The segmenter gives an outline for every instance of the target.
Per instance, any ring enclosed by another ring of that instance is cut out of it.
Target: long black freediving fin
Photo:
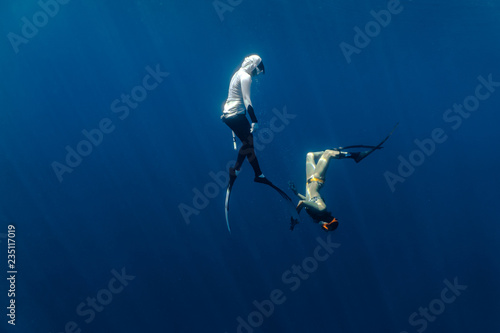
[[[285,192],[278,187],[273,184],[267,178],[255,180],[256,182],[267,185],[271,187],[279,193],[281,197],[287,201],[287,206],[291,216],[291,219],[299,223],[300,218],[296,210],[292,200]],[[225,212],[226,224],[229,232],[231,232],[229,221],[229,205],[232,188],[233,184],[229,183],[226,191],[225,208]]]
[[[354,159],[356,163],[358,163],[376,150],[384,148],[382,146],[390,137],[392,135],[399,124],[399,122],[396,124],[391,131],[384,140],[383,140],[376,146],[359,145],[355,145],[344,147],[339,148],[339,150],[349,149],[354,148],[370,148],[370,150],[364,152],[356,153],[359,155],[354,158]]]
[[[232,188],[232,184],[229,184],[226,191],[225,208],[225,215],[227,227],[229,232],[231,233],[231,231],[228,217],[229,207],[229,202]]]
[[[291,216],[291,219],[296,221],[296,223],[299,223],[300,219],[292,200],[285,192],[271,182],[266,178],[261,179],[257,178],[255,178],[255,182],[256,182],[267,185],[271,187],[278,192],[283,199],[285,199],[289,212]]]

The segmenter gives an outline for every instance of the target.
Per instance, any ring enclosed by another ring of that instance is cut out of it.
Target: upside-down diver
[[[296,208],[298,214],[304,207],[315,223],[319,223],[322,229],[326,231],[334,231],[338,226],[338,221],[328,209],[319,192],[325,183],[327,170],[331,159],[338,159],[351,158],[358,163],[376,150],[383,148],[382,145],[392,134],[398,125],[397,123],[388,136],[376,146],[370,146],[358,145],[341,148],[336,148],[323,151],[307,153],[306,160],[306,195],[303,195],[298,192],[294,183],[289,181],[289,187],[300,200]],[[352,149],[355,148],[370,148],[369,150],[358,152],[345,151],[345,149]],[[298,220],[291,218],[291,224],[290,228],[292,231],[297,223],[298,225]]]

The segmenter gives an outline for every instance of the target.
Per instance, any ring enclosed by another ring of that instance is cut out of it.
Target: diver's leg
[[[234,183],[243,163],[246,156],[245,151],[245,144],[242,138],[244,138],[247,132],[249,133],[250,125],[245,115],[237,115],[232,117],[224,119],[224,122],[234,133],[240,140],[243,144],[238,153],[237,159],[235,165],[229,168],[229,174],[230,176],[229,183],[230,187]]]
[[[347,157],[345,153],[337,150],[325,150],[319,159],[318,163],[316,165],[316,169],[314,174],[313,175],[321,179],[325,179],[326,173],[329,165],[330,159],[340,159],[345,158]]]
[[[236,121],[233,122],[231,127],[236,135],[242,143],[242,145],[239,151],[236,163],[234,167],[236,174],[240,169],[245,158],[247,158],[253,169],[256,177],[263,177],[258,160],[256,156],[253,141],[254,139],[252,133],[250,133],[251,126],[247,118],[243,115],[238,115]]]
[[[239,149],[236,162],[234,165],[233,169],[239,172],[246,156],[244,152],[243,151],[245,147],[244,146],[244,145]]]
[[[248,133],[246,139],[243,146],[242,145],[242,149],[246,156],[254,171],[255,175],[255,177],[263,176],[257,157],[255,151],[253,134],[249,132]]]
[[[316,158],[320,157],[323,153],[324,152],[308,152],[306,156],[306,179],[308,179],[312,176],[313,176],[316,169]]]
[[[320,151],[316,152],[311,152],[312,155],[313,153],[314,158],[317,159],[321,157],[325,151]]]
[[[276,188],[264,175],[261,170],[257,157],[255,153],[254,142],[253,134],[249,130],[244,143],[245,148],[246,156],[254,171],[255,176],[254,181],[260,183],[267,184],[275,187],[282,196],[289,199],[287,195],[282,191]]]

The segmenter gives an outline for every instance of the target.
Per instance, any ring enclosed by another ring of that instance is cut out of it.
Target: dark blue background
[[[30,19],[41,9],[35,1],[4,0],[0,6],[2,77],[0,93],[1,259],[1,326],[12,332],[63,332],[67,322],[75,321],[83,332],[237,332],[237,316],[246,318],[255,308],[252,302],[266,300],[273,289],[281,289],[287,298],[254,332],[416,332],[407,317],[440,296],[446,278],[469,287],[426,328],[428,332],[499,332],[499,234],[497,201],[499,197],[498,117],[500,91],[495,92],[455,131],[442,118],[446,110],[473,93],[480,75],[500,81],[498,65],[500,5],[493,1],[454,0],[440,1],[401,1],[402,11],[348,64],[338,44],[353,43],[355,25],[362,28],[373,19],[369,11],[386,9],[386,1],[243,1],[219,17],[211,1],[69,1],[16,54],[6,34],[21,34],[23,15]],[[232,235],[225,228],[222,188],[198,214],[191,215],[187,224],[178,207],[182,204],[193,206],[194,191],[214,182],[208,173],[222,171],[234,156],[229,129],[218,119],[231,75],[247,54],[261,54],[267,73],[253,82],[252,99],[262,128],[269,128],[274,108],[297,116],[258,153],[265,175],[282,188],[292,179],[304,191],[306,152],[354,144],[377,144],[398,120],[401,124],[384,149],[357,165],[350,160],[332,162],[323,194],[327,203],[341,223],[331,240],[342,245],[294,291],[282,279],[282,274],[314,253],[318,237],[328,237],[304,214],[294,233],[289,232],[286,205],[271,189],[253,183],[251,168],[246,162],[234,189],[231,211]],[[102,118],[110,118],[116,128],[60,183],[50,163],[64,163],[67,145],[75,148],[84,137],[81,131],[95,129]],[[413,140],[429,138],[433,129],[442,127],[448,137],[393,193],[384,178],[384,172],[398,173],[399,156],[406,158],[417,148]],[[120,120],[109,105],[143,81],[147,65],[171,73],[126,119]],[[136,277],[88,324],[75,312],[78,305],[108,286],[113,269]],[[8,224],[16,225],[17,259],[16,328],[7,325],[6,238]]]

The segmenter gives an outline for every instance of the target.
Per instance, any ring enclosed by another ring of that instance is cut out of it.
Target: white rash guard
[[[248,107],[252,105],[250,96],[252,79],[250,74],[262,61],[258,55],[252,55],[245,58],[240,69],[234,74],[230,82],[228,94],[228,97],[224,106],[223,114],[226,118],[241,114],[245,114]]]

